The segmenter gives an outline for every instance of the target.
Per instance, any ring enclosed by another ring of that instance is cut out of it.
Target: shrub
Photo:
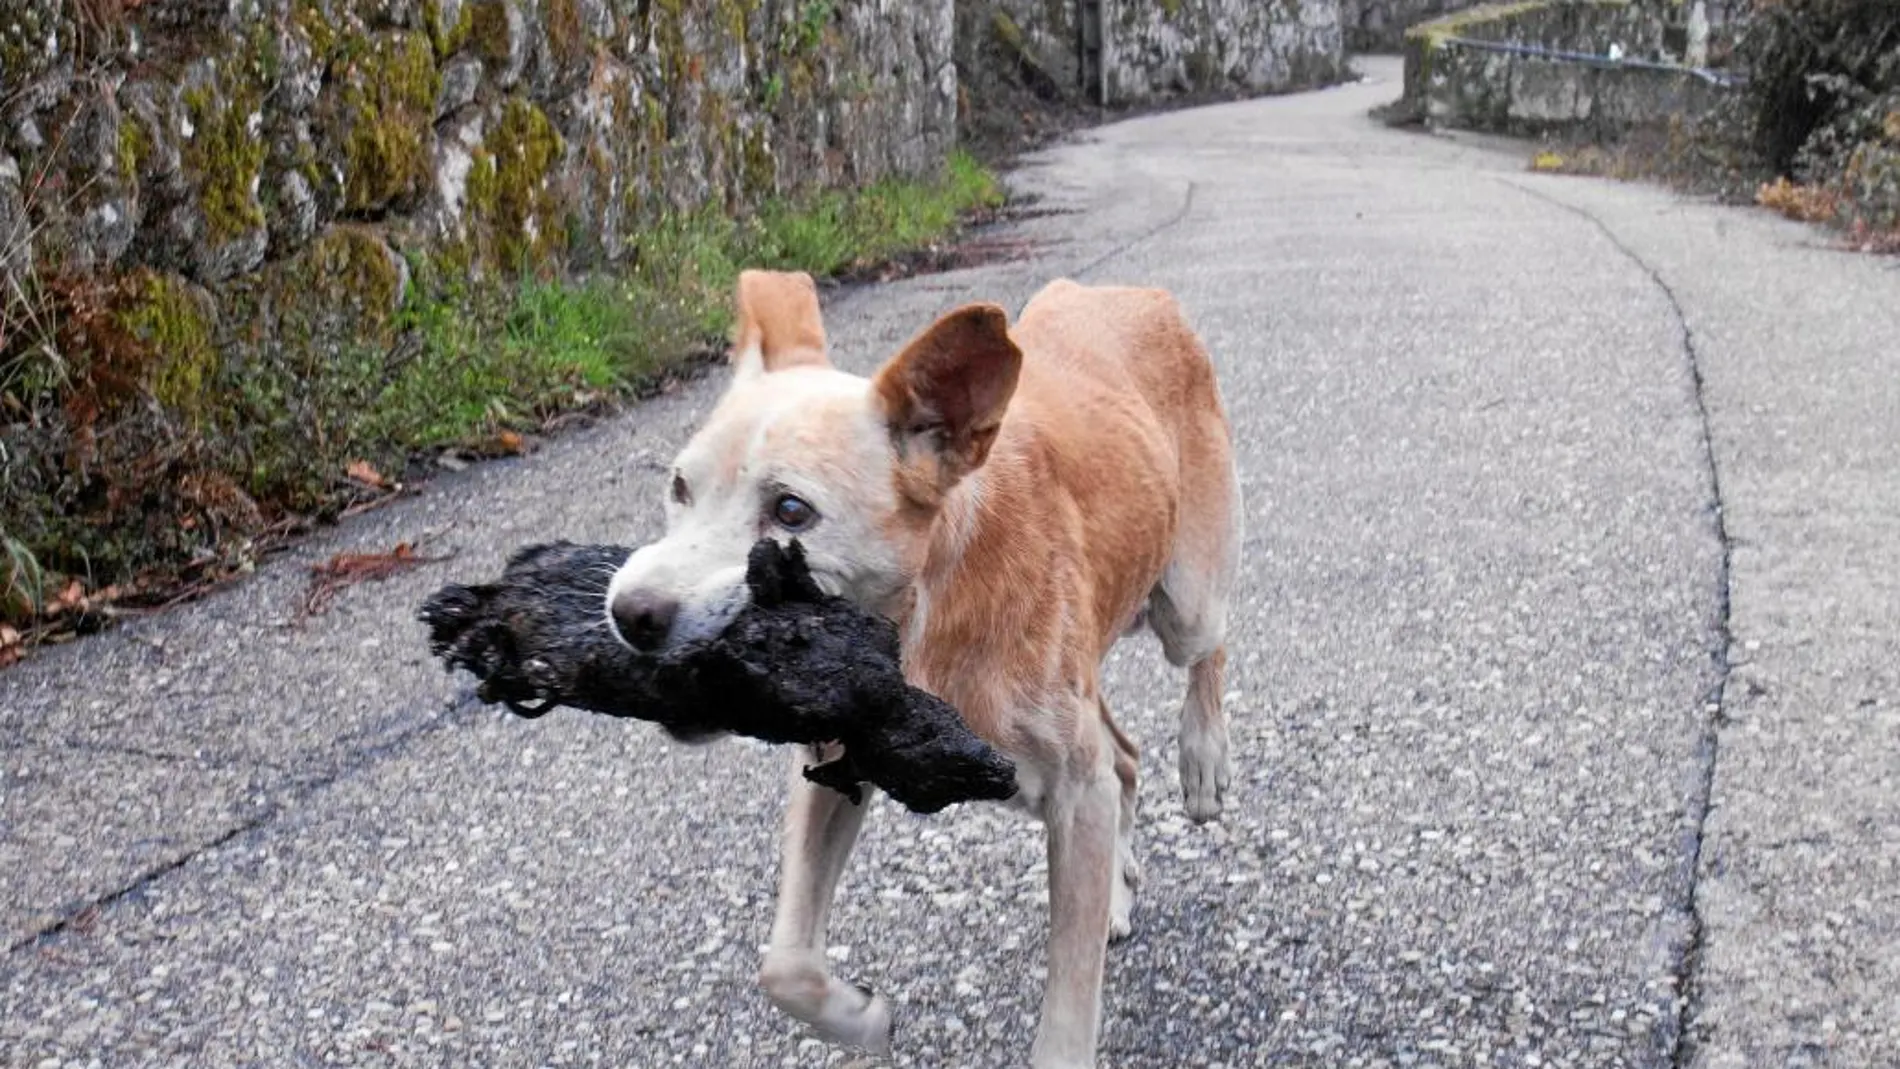
[[[1756,149],[1778,174],[1814,191],[1804,201],[1838,201],[1837,219],[1856,230],[1877,231],[1900,227],[1900,22],[1893,0],[1760,0],[1737,45],[1737,56],[1749,71],[1750,132]],[[1777,190],[1768,200],[1787,201],[1787,190]]]
[[[1756,143],[1765,158],[1784,173],[1793,174],[1810,142],[1837,124],[1859,125],[1857,112],[1880,96],[1900,89],[1900,18],[1896,18],[1892,0],[1760,0],[1738,43],[1737,54],[1748,70]]]

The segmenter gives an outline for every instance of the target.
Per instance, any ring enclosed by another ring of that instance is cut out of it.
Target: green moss
[[[740,176],[741,184],[747,196],[755,201],[774,192],[777,182],[777,161],[771,150],[764,125],[758,125],[747,131],[744,138]]]
[[[484,148],[478,147],[473,153],[465,191],[465,202],[469,214],[482,219],[493,218],[499,198],[499,184],[495,157]]]
[[[508,269],[546,265],[552,253],[566,246],[565,229],[547,180],[564,149],[563,139],[545,113],[524,98],[509,98],[494,129],[487,136],[485,149],[476,153],[467,185],[469,212],[488,233],[492,257]]]
[[[345,147],[345,209],[351,211],[375,209],[418,194],[428,181],[431,163],[428,139],[439,82],[432,44],[421,34],[401,33],[376,37],[360,54],[344,61],[340,76],[348,132]]]
[[[677,102],[687,99],[695,64],[700,61],[695,51],[686,44],[684,18],[677,3],[668,4],[663,1],[656,4],[654,16],[650,24],[652,38],[659,62],[662,85],[661,91],[667,100]]]
[[[252,319],[271,324],[269,333],[247,342],[246,372],[230,385],[251,443],[242,471],[255,492],[294,485],[296,494],[307,493],[301,473],[320,467],[334,473],[347,459],[327,451],[348,445],[341,428],[359,409],[380,373],[373,364],[393,347],[397,313],[406,295],[402,267],[374,229],[352,225],[331,225],[295,257],[272,263],[244,287],[260,311]]]
[[[152,147],[149,135],[140,122],[132,115],[122,115],[118,130],[116,153],[117,170],[121,177],[136,180],[145,162],[149,158]]]
[[[644,142],[655,148],[663,146],[670,140],[671,133],[665,103],[657,94],[650,92],[643,94],[641,109]]]
[[[239,50],[246,59],[255,80],[262,86],[274,86],[282,79],[284,60],[281,41],[271,22],[259,19],[242,38]]]
[[[1518,2],[1485,4],[1416,25],[1405,31],[1405,39],[1425,42],[1430,48],[1437,48],[1446,38],[1466,35],[1465,31],[1486,23],[1515,18],[1561,4],[1566,0],[1518,0]],[[1628,0],[1593,0],[1599,3],[1627,4]]]
[[[350,307],[355,314],[350,317],[363,326],[364,333],[374,337],[395,312],[403,298],[401,269],[380,237],[367,228],[352,226],[331,226],[300,256],[299,285],[305,286],[305,298],[327,308]]]
[[[311,46],[314,55],[325,61],[330,56],[338,41],[338,33],[329,15],[323,8],[319,0],[294,0],[290,16],[292,24],[302,33]]]
[[[468,0],[465,10],[465,17],[469,25],[466,41],[475,53],[491,64],[506,64],[512,53],[512,40],[505,5],[497,0]]]
[[[143,278],[126,288],[135,297],[119,313],[121,324],[150,351],[150,390],[163,407],[196,425],[212,407],[210,394],[218,363],[214,339],[214,312],[208,295],[179,278],[148,271]]]
[[[782,66],[785,77],[785,86],[796,108],[809,101],[817,85],[817,73],[814,60],[807,56],[798,56],[786,60]]]
[[[264,211],[255,194],[267,150],[265,141],[250,132],[251,117],[257,113],[259,94],[244,86],[226,96],[210,85],[186,90],[181,96],[194,133],[184,143],[184,165],[197,184],[200,204],[212,239],[228,240],[264,225]]]
[[[717,13],[729,36],[734,47],[742,49],[748,44],[750,17],[756,4],[747,0],[717,0]]]
[[[468,278],[474,275],[478,266],[472,242],[467,237],[455,237],[438,242],[434,249],[431,265],[449,277]]]
[[[1027,51],[1027,43],[1020,27],[1008,13],[999,8],[992,12],[991,27],[994,37],[1013,55],[1021,55]]]
[[[785,82],[783,76],[775,71],[762,82],[759,92],[759,104],[767,113],[775,110],[778,104],[783,97],[785,88]]]
[[[465,1],[459,7],[456,19],[452,24],[444,16],[441,0],[423,0],[422,8],[424,25],[428,33],[437,58],[445,59],[457,52],[469,41],[474,23],[473,4]]]

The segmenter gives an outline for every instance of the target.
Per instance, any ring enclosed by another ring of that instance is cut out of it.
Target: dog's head
[[[986,462],[1017,382],[1021,359],[1001,307],[983,304],[965,306],[940,317],[868,380],[831,367],[814,283],[809,275],[748,271],[738,280],[733,381],[705,424],[677,457],[665,488],[667,533],[630,556],[610,584],[606,607],[617,633],[633,647],[649,651],[718,634],[739,614],[749,596],[745,578],[748,551],[760,538],[801,541],[818,586],[874,612],[894,614],[922,561],[931,530],[956,485]]]

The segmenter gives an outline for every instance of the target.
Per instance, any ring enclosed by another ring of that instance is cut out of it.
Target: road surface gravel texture
[[[1111,950],[1101,1060],[1104,1069],[1271,1066],[1881,1067],[1900,1061],[1900,264],[1836,252],[1821,231],[1640,186],[1528,173],[1522,148],[1384,129],[1365,111],[1397,94],[1397,66],[1369,60],[1367,81],[1347,88],[1130,120],[1030,157],[1011,181],[1059,212],[1016,224],[1033,258],[837,294],[826,309],[840,363],[866,372],[942,309],[980,298],[1017,308],[1050,277],[1174,289],[1216,357],[1235,428],[1249,520],[1231,648],[1236,789],[1222,824],[1192,827],[1178,802],[1172,736],[1184,681],[1149,642],[1123,644],[1108,667],[1109,702],[1144,746],[1143,888],[1134,939]],[[472,704],[429,657],[413,609],[441,583],[484,579],[521,543],[554,538],[632,543],[656,536],[666,463],[723,386],[721,372],[533,454],[439,478],[421,495],[320,537],[224,595],[38,657],[0,677],[0,1066],[850,1066],[879,1064],[820,1044],[771,1010],[753,980],[771,917],[784,758],[750,743],[683,749],[646,726],[564,711],[530,723]],[[836,968],[897,1000],[898,1067],[1025,1065],[1040,991],[1045,879],[1039,828],[997,807],[915,818],[884,802],[853,861],[832,927]],[[326,615],[296,619],[309,563],[427,537],[454,559],[342,593]]]

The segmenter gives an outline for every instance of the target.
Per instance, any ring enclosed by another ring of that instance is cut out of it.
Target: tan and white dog
[[[972,729],[1018,763],[1019,805],[1043,820],[1047,835],[1051,911],[1046,990],[1030,1063],[1038,1069],[1094,1066],[1107,942],[1127,933],[1140,870],[1131,842],[1137,802],[1137,748],[1113,722],[1101,691],[1100,664],[1114,642],[1146,623],[1190,678],[1178,733],[1185,811],[1198,822],[1218,816],[1229,781],[1227,722],[1221,709],[1228,599],[1234,579],[1242,516],[1226,419],[1208,355],[1167,292],[1052,283],[1030,302],[1012,329],[1002,308],[978,303],[946,313],[867,380],[831,367],[815,287],[809,276],[749,271],[739,280],[733,383],[675,463],[664,538],[635,552],[612,580],[607,609],[624,639],[645,650],[720,632],[744,604],[746,552],[761,537],[801,540],[819,585],[899,624],[906,677],[959,708]],[[893,1021],[886,999],[830,975],[825,951],[828,908],[866,810],[797,774],[813,755],[794,754],[777,911],[759,980],[772,1002],[831,1041],[888,1051]]]

